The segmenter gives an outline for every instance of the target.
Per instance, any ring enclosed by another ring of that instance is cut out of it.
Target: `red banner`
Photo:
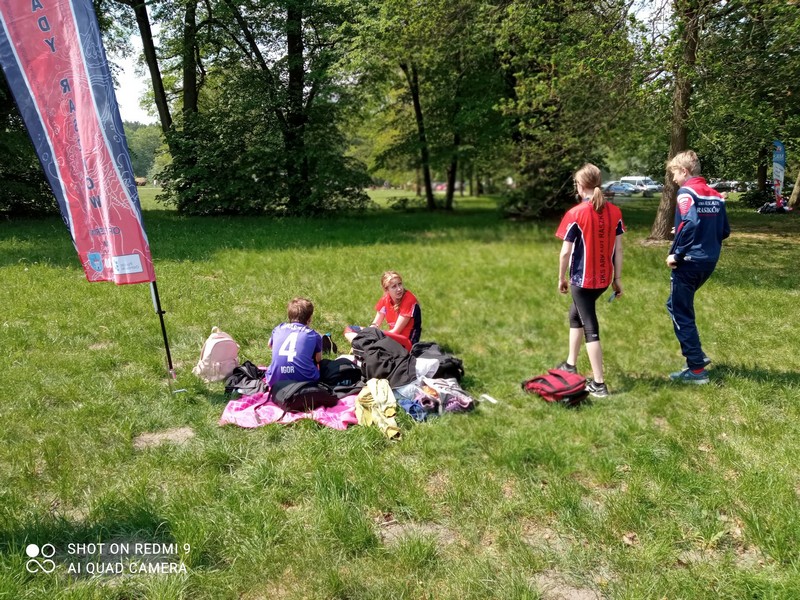
[[[0,60],[45,172],[61,209],[62,217],[70,232],[88,281],[112,281],[117,284],[152,282],[155,277],[148,241],[144,230],[139,200],[112,81],[91,0],[0,0]]]

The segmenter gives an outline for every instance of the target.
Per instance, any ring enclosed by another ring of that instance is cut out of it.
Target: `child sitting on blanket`
[[[421,333],[421,310],[415,295],[404,287],[401,275],[395,271],[387,271],[382,275],[381,282],[384,294],[375,306],[376,314],[370,326],[379,328],[385,319],[389,329],[383,333],[399,342],[409,351],[414,343],[419,341]],[[346,327],[344,331],[344,337],[351,342],[363,328],[351,325]]]
[[[269,346],[272,350],[272,360],[268,368],[266,379],[271,388],[275,382],[282,380],[305,381],[318,381],[320,377],[319,366],[322,355],[322,336],[317,332],[310,328],[314,307],[310,301],[304,298],[296,297],[289,302],[287,311],[289,322],[278,325],[273,331],[269,341]]]

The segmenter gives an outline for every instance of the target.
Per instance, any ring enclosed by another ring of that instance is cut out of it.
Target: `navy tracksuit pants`
[[[672,319],[674,330],[681,347],[684,356],[690,369],[699,369],[704,367],[704,357],[695,318],[694,297],[697,290],[706,282],[713,272],[716,265],[712,264],[709,268],[699,268],[695,264],[688,268],[683,264],[672,270],[670,295],[667,301],[667,309]]]

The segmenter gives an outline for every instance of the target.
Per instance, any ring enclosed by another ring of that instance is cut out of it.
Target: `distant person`
[[[703,352],[695,319],[694,298],[696,291],[708,280],[715,268],[720,255],[723,240],[730,236],[730,228],[726,212],[725,198],[709,186],[701,175],[701,164],[695,152],[690,150],[675,155],[667,165],[673,179],[678,186],[675,220],[674,239],[665,263],[672,269],[670,294],[667,303],[667,308],[672,319],[674,330],[686,362],[686,369],[670,374],[672,381],[695,384],[705,384],[710,381],[705,367],[712,362]]]
[[[289,322],[281,323],[273,331],[268,344],[272,351],[272,360],[267,371],[267,383],[271,387],[278,381],[284,380],[303,381],[318,381],[320,377],[319,366],[322,355],[322,336],[310,327],[314,310],[313,304],[305,298],[296,297],[289,302],[287,309]]]
[[[375,306],[376,314],[369,327],[380,328],[383,322],[387,321],[388,329],[383,333],[399,342],[410,352],[412,345],[419,341],[421,333],[421,310],[415,295],[404,287],[401,275],[395,271],[386,271],[381,278],[381,285],[384,293]],[[352,343],[353,340],[363,328],[352,325],[346,327],[344,331],[345,338]]]
[[[621,210],[614,204],[607,202],[600,187],[602,181],[600,170],[595,165],[587,163],[575,173],[574,177],[579,203],[568,211],[562,220],[556,234],[563,242],[559,259],[558,291],[563,294],[571,292],[573,301],[569,311],[569,344],[567,360],[556,367],[572,373],[577,373],[577,360],[582,341],[584,339],[593,374],[593,380],[588,381],[586,388],[592,396],[603,398],[610,395],[604,379],[603,358],[596,308],[596,301],[611,285],[617,298],[623,294],[621,279],[623,263],[622,236],[625,230]]]

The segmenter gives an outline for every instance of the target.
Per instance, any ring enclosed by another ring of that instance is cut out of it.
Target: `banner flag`
[[[776,139],[773,143],[773,185],[776,204],[779,207],[783,205],[782,189],[784,180],[786,159],[786,154],[784,144]]]
[[[130,284],[156,281],[148,241],[144,230],[139,199],[111,76],[91,0],[0,0],[0,62],[54,194],[88,280]]]

